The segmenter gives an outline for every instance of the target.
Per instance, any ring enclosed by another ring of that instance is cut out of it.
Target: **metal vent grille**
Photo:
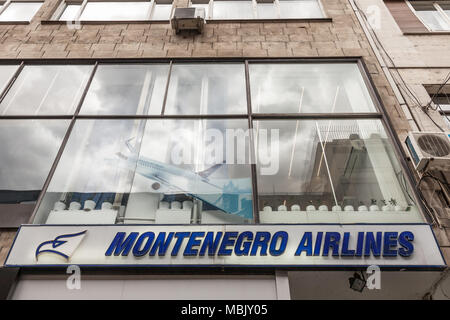
[[[417,140],[417,142],[422,151],[425,152],[434,157],[442,157],[446,156],[450,154],[450,148],[448,140],[436,135],[421,135]]]

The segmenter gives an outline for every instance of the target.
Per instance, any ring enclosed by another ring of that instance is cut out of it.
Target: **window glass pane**
[[[262,19],[273,19],[278,18],[277,7],[276,9],[275,3],[257,3],[257,18]]]
[[[369,112],[374,112],[375,109],[357,65],[349,63],[307,64],[299,64],[289,63],[287,64],[250,64],[249,69],[253,112],[266,113],[334,113]]]
[[[449,19],[450,19],[450,4],[448,5],[444,6],[446,7],[442,6],[444,11]]]
[[[79,20],[109,20],[113,21],[118,20],[147,20],[149,16],[150,6],[150,2],[88,2]]]
[[[43,186],[60,146],[65,133],[69,124],[69,120],[0,120],[0,143],[2,150],[0,153],[0,203],[27,203],[36,201]]]
[[[0,65],[0,95],[6,87],[9,82],[14,74],[18,67],[17,65]]]
[[[439,5],[446,14],[448,18],[449,17],[450,19],[450,2],[446,2],[448,3],[438,3]]]
[[[248,126],[247,120],[154,120],[148,121],[140,150],[136,173],[126,215],[128,217],[135,217],[141,215],[142,201],[157,203],[159,198],[159,206],[153,213],[157,223],[177,223],[176,218],[172,219],[168,215],[172,214],[180,216],[178,223],[244,223],[252,221],[252,194],[251,171],[248,158],[249,143],[245,136]],[[234,138],[233,134],[239,135],[242,139]],[[147,216],[152,210],[147,210]],[[233,152],[237,148],[241,149]]]
[[[449,116],[445,116],[444,114],[443,118],[446,125],[449,130],[450,130],[450,125]]]
[[[52,114],[63,115],[73,113],[77,106],[93,66],[87,65],[27,65],[21,72],[6,96],[0,105],[0,115],[18,114],[23,115],[37,115]]]
[[[417,3],[411,2],[412,6],[416,11],[416,13],[429,28],[434,31],[449,30],[450,26],[445,20],[439,12],[434,8],[433,3]]]
[[[317,1],[303,0],[298,1],[298,0],[293,1],[289,0],[280,0],[280,14],[281,18],[322,18],[323,14]]]
[[[127,168],[116,162],[120,153],[125,152],[127,139],[134,138],[139,130],[145,123],[140,120],[79,120],[75,124],[42,203],[36,216],[36,223],[80,223],[88,221],[102,223],[115,223],[121,205],[126,203],[131,186],[132,176]],[[100,211],[104,215],[88,215],[83,209],[89,209],[92,200],[96,203],[92,209],[101,209],[103,204],[104,211]],[[129,161],[133,164],[133,160]]]
[[[213,1],[213,18],[216,19],[225,19],[223,20],[230,19],[253,19],[253,7],[251,1],[238,1],[229,0],[225,1]]]
[[[81,6],[79,5],[67,5],[62,15],[60,16],[59,20],[64,21],[71,21],[75,20],[77,14]]]
[[[206,19],[210,18],[209,15],[209,4],[207,3],[194,3],[192,4],[191,2],[190,7],[199,8],[204,8],[205,10],[205,17]]]
[[[172,68],[167,101],[165,109],[165,114],[241,114],[247,113],[245,75],[244,64],[223,64],[174,64]]]
[[[152,20],[169,20],[171,15],[172,5],[173,4],[156,4],[152,15]]]
[[[450,18],[450,2],[445,2],[447,3],[439,3],[440,8],[441,7],[445,14],[447,19],[447,29],[445,30],[450,30],[450,22],[449,24]]]
[[[160,114],[162,107],[167,79],[168,75],[169,65],[157,64],[122,64],[120,65],[100,65],[97,70],[89,89],[80,112],[83,114],[121,114],[125,115],[144,114]]]
[[[299,223],[330,222],[339,223],[362,222],[423,222],[406,186],[406,181],[381,122],[376,120],[273,120],[271,121],[256,121],[254,126],[258,132],[268,132],[272,135],[270,139],[261,140],[258,133],[258,159],[264,157],[270,159],[269,166],[258,160],[257,168],[258,198],[260,210],[260,219],[262,223]],[[274,131],[278,134],[273,139]]]
[[[440,94],[438,95],[430,94],[432,96],[433,102],[438,105],[439,105],[440,109],[444,111],[450,111],[450,94]]]
[[[0,16],[0,21],[30,21],[42,5],[42,2],[11,2],[8,6],[3,12]]]
[[[161,223],[176,223],[180,224],[221,222],[242,223],[252,220],[251,180],[250,165],[238,162],[244,154],[235,152],[237,156],[226,156],[228,147],[235,149],[233,145],[222,143],[220,136],[225,137],[227,130],[240,129],[243,133],[247,128],[247,120],[148,120],[146,125],[146,120],[79,120],[75,125],[45,196],[36,216],[35,223]],[[249,149],[248,139],[244,139],[243,143],[238,145],[245,151]],[[211,136],[217,136],[217,141],[211,140]],[[208,151],[212,142],[217,143]]]

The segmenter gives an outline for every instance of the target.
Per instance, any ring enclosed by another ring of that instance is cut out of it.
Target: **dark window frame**
[[[59,150],[30,217],[29,223],[32,223],[49,185],[66,145],[76,120],[81,119],[234,119],[248,119],[249,129],[253,128],[253,120],[282,119],[293,119],[297,120],[314,119],[376,119],[380,120],[393,147],[395,155],[406,177],[407,184],[411,191],[416,204],[424,220],[429,220],[424,213],[425,209],[414,187],[415,179],[406,161],[407,158],[391,122],[366,65],[361,57],[338,57],[336,58],[224,58],[170,58],[124,59],[111,58],[101,59],[74,59],[70,60],[36,59],[0,61],[0,64],[20,64],[20,67],[11,80],[4,92],[0,93],[0,98],[3,98],[24,66],[30,64],[90,64],[94,66],[76,109],[72,115],[36,116],[19,115],[11,116],[0,116],[0,120],[5,119],[36,119],[40,118],[53,119],[71,119],[70,123]],[[249,69],[249,63],[332,63],[336,64],[343,63],[356,63],[375,108],[375,112],[363,113],[343,113],[337,114],[323,113],[319,114],[315,113],[291,114],[282,113],[268,114],[253,113],[251,107],[251,99]],[[221,114],[211,115],[164,115],[165,106],[167,99],[168,86],[173,63],[222,63],[225,62],[239,62],[244,64],[248,114],[236,115]],[[98,65],[104,63],[130,64],[143,63],[169,63],[169,69],[161,115],[79,115],[80,110],[97,69]],[[254,215],[254,224],[259,224],[259,213],[256,165],[253,160],[251,165],[252,185],[252,196]]]

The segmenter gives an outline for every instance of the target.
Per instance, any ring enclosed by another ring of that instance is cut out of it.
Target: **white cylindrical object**
[[[301,209],[299,205],[297,204],[295,204],[291,206],[291,211],[300,211]]]
[[[316,209],[314,205],[309,205],[306,207],[306,211],[316,211]]]
[[[280,205],[279,207],[278,205],[277,211],[287,211],[287,207],[284,205]]]
[[[350,212],[348,211],[354,211],[354,207],[350,205],[348,205],[344,207],[344,211]]]
[[[373,212],[374,211],[380,211],[380,210],[378,206],[379,205],[371,205],[369,208],[369,210]]]
[[[75,201],[71,202],[69,206],[69,210],[80,210],[81,206],[82,205],[78,202]]]
[[[108,210],[112,209],[112,204],[109,202],[106,201],[102,203],[101,208],[103,210]]]
[[[177,201],[172,201],[171,204],[171,209],[173,209],[177,210],[181,209],[181,202]]]
[[[92,200],[86,200],[84,203],[84,210],[94,210],[96,205],[96,202]]]
[[[328,207],[326,205],[322,205],[320,206],[319,206],[318,210],[321,211],[328,211]]]
[[[359,212],[364,211],[368,211],[368,210],[367,206],[363,205],[361,205],[358,207],[358,211],[361,211]]]
[[[270,206],[265,206],[263,209],[264,212],[272,212],[272,207]]]
[[[159,209],[169,209],[169,202],[164,201],[160,201],[159,204]]]
[[[338,212],[342,211],[342,207],[338,205],[336,205],[332,207],[332,211]]]
[[[66,209],[66,207],[65,203],[61,202],[63,201],[59,201],[55,203],[54,206],[54,210],[57,211],[62,211]]]

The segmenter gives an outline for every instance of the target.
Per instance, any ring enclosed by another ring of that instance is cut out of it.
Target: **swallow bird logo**
[[[66,234],[57,236],[54,240],[45,241],[40,244],[37,248],[35,253],[36,261],[38,261],[40,255],[46,253],[58,255],[62,257],[68,261],[85,236],[88,230],[84,230],[84,231],[76,233],[70,234]]]

